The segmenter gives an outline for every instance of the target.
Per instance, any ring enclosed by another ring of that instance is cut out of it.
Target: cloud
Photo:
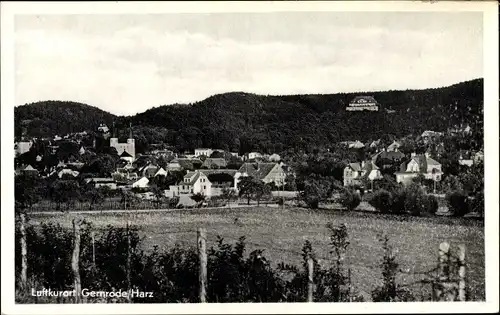
[[[446,85],[482,76],[482,42],[480,32],[473,28],[460,28],[460,38],[453,30],[446,32],[441,29],[395,29],[380,25],[373,27],[354,25],[325,24],[322,28],[314,28],[314,23],[302,27],[297,39],[264,33],[261,29],[257,40],[249,40],[247,35],[239,39],[235,36],[221,37],[218,32],[196,32],[179,29],[152,27],[146,23],[139,23],[131,27],[123,27],[113,32],[92,32],[85,29],[31,28],[19,29],[16,33],[16,104],[47,99],[61,99],[85,102],[118,114],[133,114],[161,104],[197,101],[216,93],[235,91],[244,91],[265,94],[330,93],[340,92],[432,87]]]

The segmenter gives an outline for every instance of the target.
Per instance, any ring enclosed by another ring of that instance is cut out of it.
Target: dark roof
[[[227,164],[225,159],[223,158],[206,158],[202,166],[205,167],[209,168],[213,165],[215,165],[220,168],[221,167],[226,167]]]
[[[176,159],[172,160],[171,163],[175,163],[175,162],[179,163],[180,166],[185,169],[193,169],[195,168],[195,164],[201,165],[202,163],[202,161],[198,159],[176,158],[178,159]]]
[[[234,177],[238,170],[228,169],[206,169],[208,170],[202,169],[204,170],[199,170],[207,176],[211,175],[222,174],[226,174],[230,175]]]
[[[130,155],[125,149],[122,153],[121,155],[120,153],[120,157],[132,157],[132,155]]]
[[[271,171],[276,165],[279,165],[276,163],[245,163],[240,167],[239,172],[242,173],[247,173],[248,175],[260,180],[264,179]]]
[[[357,96],[349,103],[352,104],[356,104],[373,103],[378,103],[373,96]]]
[[[405,157],[405,154],[399,151],[382,151],[378,156],[378,158],[384,159],[395,160],[399,160]]]
[[[350,163],[347,165],[355,171],[361,171],[361,168],[360,163]]]
[[[187,178],[190,179],[189,185],[193,185],[201,175],[201,173],[200,171],[197,171],[193,172],[188,172],[184,177],[185,180]],[[184,181],[183,183],[185,183]]]

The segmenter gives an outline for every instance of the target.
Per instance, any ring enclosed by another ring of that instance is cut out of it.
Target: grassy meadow
[[[254,249],[265,249],[264,256],[274,264],[283,262],[301,265],[301,249],[306,239],[311,242],[321,264],[327,266],[329,259],[329,236],[325,225],[329,222],[336,224],[345,223],[348,230],[350,244],[344,266],[352,268],[352,283],[356,290],[368,299],[371,291],[382,282],[380,264],[383,255],[378,233],[385,233],[389,237],[397,256],[397,260],[403,272],[398,280],[400,284],[410,284],[424,277],[419,273],[435,268],[438,257],[438,247],[441,242],[447,241],[453,245],[464,244],[466,248],[467,274],[470,300],[485,300],[484,269],[485,265],[484,242],[484,227],[482,221],[464,218],[438,217],[417,217],[386,215],[363,212],[347,212],[328,210],[312,210],[300,208],[292,208],[250,207],[252,208],[196,210],[179,210],[168,212],[134,213],[105,213],[79,214],[79,216],[93,223],[96,228],[102,228],[108,225],[124,226],[128,220],[139,227],[144,238],[143,245],[145,250],[151,249],[156,244],[160,250],[167,249],[177,243],[184,246],[196,247],[196,229],[203,226],[207,231],[207,247],[214,246],[218,235],[222,236],[226,242],[233,243],[241,236],[246,236],[247,254]],[[69,213],[56,215],[38,214],[30,216],[30,224],[36,225],[45,222],[57,223],[70,228],[72,218],[77,215]],[[430,285],[422,286],[414,284],[409,286],[414,295],[418,298],[429,293]]]

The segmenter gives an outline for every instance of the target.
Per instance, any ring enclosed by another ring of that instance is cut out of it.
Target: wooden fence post
[[[81,303],[81,283],[79,269],[80,244],[80,221],[74,218],[72,222],[73,223],[74,241],[73,252],[71,264],[73,273],[74,281],[75,299],[75,303]]]
[[[439,259],[438,278],[438,282],[436,286],[435,299],[439,301],[454,301],[457,295],[457,284],[455,279],[450,279],[451,265],[452,262],[450,258],[450,245],[446,242],[442,242],[439,247]]]
[[[309,302],[313,302],[313,294],[314,284],[313,280],[314,268],[314,263],[312,258],[310,256],[307,261],[308,269],[308,294],[307,301]]]
[[[206,232],[204,228],[199,228],[197,232],[197,240],[199,260],[199,297],[201,303],[206,303],[206,296],[207,274],[207,265],[206,242]]]
[[[459,245],[459,262],[458,260],[459,266],[459,276],[458,293],[459,301],[466,301],[466,286],[465,275],[466,271],[465,260],[465,245]]]
[[[131,287],[131,277],[130,273],[131,267],[131,245],[129,227],[129,221],[127,221],[126,228],[127,248],[127,254],[126,269],[126,273],[127,287],[129,294],[127,294],[127,297],[128,303],[131,303],[131,298],[130,293],[132,288]]]
[[[21,274],[20,285],[22,290],[28,289],[27,288],[27,249],[26,224],[26,218],[24,213],[20,213],[20,231],[21,237],[20,241],[21,249]]]

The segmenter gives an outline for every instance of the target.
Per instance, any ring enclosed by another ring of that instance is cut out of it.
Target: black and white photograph
[[[383,7],[384,3],[318,4],[296,3],[236,3],[223,10],[223,3],[195,3],[160,4],[158,11],[138,3],[103,3],[92,7],[66,3],[49,11],[49,3],[2,5],[2,23],[10,23],[9,41],[2,29],[2,93],[8,90],[10,96],[2,99],[2,240],[6,234],[11,243],[2,243],[2,274],[13,280],[1,284],[9,293],[10,315],[17,306],[41,315],[38,304],[65,305],[67,312],[78,312],[94,304],[122,304],[119,312],[154,312],[144,304],[164,305],[156,310],[170,312],[168,307],[198,305],[178,312],[251,312],[253,305],[274,305],[273,311],[284,312],[276,303],[288,307],[286,312],[301,312],[312,305],[317,312],[336,312],[335,305],[342,305],[342,312],[366,312],[359,306],[410,307],[399,311],[436,310],[472,310],[467,301],[487,311],[498,311],[498,83],[498,63],[493,71],[490,56],[498,57],[498,46],[488,51],[488,37],[499,28],[486,22],[498,21],[496,2],[430,3],[395,3],[397,9]]]

